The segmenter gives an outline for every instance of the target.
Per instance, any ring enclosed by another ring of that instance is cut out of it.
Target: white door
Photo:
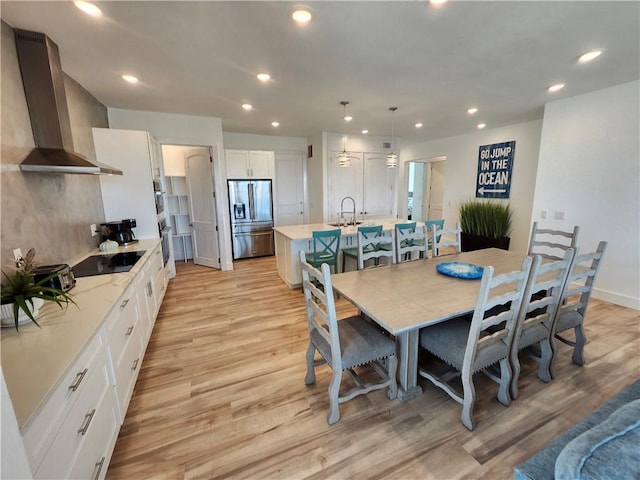
[[[429,193],[429,206],[428,219],[430,220],[443,219],[443,197],[446,168],[446,161],[438,161],[436,162],[430,162],[430,177],[429,184],[430,188]]]
[[[364,153],[363,181],[363,208],[364,218],[369,218],[391,217],[395,216],[395,183],[397,168],[389,168],[386,164],[386,156],[383,154],[371,153]]]
[[[213,160],[209,148],[200,148],[188,151],[185,155],[186,172],[192,235],[194,259],[193,263],[216,268],[220,268],[219,249],[213,181]]]
[[[303,179],[303,168],[304,156],[301,154],[289,153],[275,153],[275,160],[276,175],[275,180],[275,226],[295,225],[304,223],[304,202]]]

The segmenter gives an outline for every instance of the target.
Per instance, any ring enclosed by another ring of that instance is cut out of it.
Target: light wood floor
[[[461,407],[441,391],[425,383],[423,396],[406,403],[387,400],[386,391],[376,391],[341,405],[341,422],[327,426],[329,367],[318,367],[316,384],[307,388],[304,383],[307,330],[302,293],[286,287],[277,275],[274,257],[239,261],[231,273],[179,262],[177,277],[171,281],[144,359],[137,385],[108,470],[107,479],[219,478],[288,479],[394,478],[398,479],[513,478],[513,468],[556,436],[640,376],[640,316],[638,312],[592,299],[587,318],[586,366],[580,368],[570,362],[569,348],[561,344],[556,380],[546,385],[535,378],[535,362],[524,358],[519,399],[507,408],[498,403],[496,385],[480,374],[477,379],[476,428],[470,433],[459,420]],[[352,312],[352,308],[341,299],[338,312],[342,315]]]

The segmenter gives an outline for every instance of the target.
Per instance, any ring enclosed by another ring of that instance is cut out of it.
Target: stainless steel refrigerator
[[[228,180],[229,204],[230,210],[233,259],[237,259],[270,255],[274,255],[273,215],[272,202],[272,180]]]

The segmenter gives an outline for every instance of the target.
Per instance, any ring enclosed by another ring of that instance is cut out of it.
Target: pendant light
[[[397,155],[393,153],[394,131],[394,119],[393,115],[397,108],[398,107],[390,107],[389,109],[392,113],[391,112],[392,117],[392,121],[391,126],[392,124],[391,147],[391,153],[386,156],[386,164],[388,168],[395,168],[398,164],[398,160]]]
[[[350,166],[350,155],[346,151],[346,106],[350,103],[347,101],[341,101],[340,103],[343,107],[343,151],[338,154],[338,159],[339,167],[345,168]]]

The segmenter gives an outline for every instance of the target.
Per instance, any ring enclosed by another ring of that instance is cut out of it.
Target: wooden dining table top
[[[486,249],[361,270],[332,275],[333,288],[389,332],[395,335],[410,330],[432,325],[470,312],[475,308],[481,279],[464,279],[447,276],[436,271],[436,265],[447,262],[457,262],[470,263],[482,267],[493,266],[496,275],[519,270],[526,254],[492,248]]]

